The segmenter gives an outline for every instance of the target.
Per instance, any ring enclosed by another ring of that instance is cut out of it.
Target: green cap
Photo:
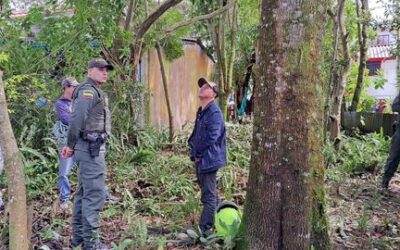
[[[115,68],[105,60],[101,58],[94,58],[96,59],[92,59],[89,63],[88,66],[89,70],[91,68],[107,68],[108,70],[112,70]]]
[[[71,77],[67,77],[62,80],[61,85],[63,88],[73,86],[71,87],[75,87],[79,85],[79,83],[75,78]]]

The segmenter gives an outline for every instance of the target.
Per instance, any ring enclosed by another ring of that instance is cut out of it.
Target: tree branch
[[[125,31],[129,30],[130,25],[132,17],[132,13],[134,4],[134,0],[130,0],[127,12],[127,16],[125,21],[124,28]]]
[[[336,22],[336,16],[330,8],[328,8],[327,11],[327,13],[333,20],[334,21]]]
[[[200,21],[208,20],[227,11],[229,9],[236,3],[236,0],[233,0],[228,4],[221,8],[215,11],[208,14],[198,16],[192,19],[183,21],[172,26],[168,29],[164,31],[164,35],[162,36],[160,40],[165,38],[169,36],[174,32],[180,28],[193,24]]]
[[[141,39],[155,21],[162,15],[170,8],[180,3],[183,0],[167,0],[157,9],[147,17],[141,25],[140,25],[136,34],[136,41]]]

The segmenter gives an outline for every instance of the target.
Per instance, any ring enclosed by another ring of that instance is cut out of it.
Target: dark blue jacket
[[[197,158],[200,173],[207,173],[215,171],[227,164],[226,155],[226,133],[225,126],[221,110],[215,101],[211,101],[202,111],[201,106],[197,112],[194,130],[188,141],[190,149],[190,156],[192,160]]]

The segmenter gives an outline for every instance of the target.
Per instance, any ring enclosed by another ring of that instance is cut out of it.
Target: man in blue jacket
[[[201,106],[197,111],[194,129],[188,141],[190,149],[190,157],[195,163],[197,177],[199,181],[201,192],[201,201],[203,205],[203,210],[200,219],[199,225],[203,234],[208,235],[212,229],[214,222],[214,218],[215,210],[218,204],[218,198],[216,178],[216,174],[219,169],[226,165],[226,135],[225,126],[222,113],[215,99],[218,95],[218,88],[216,84],[203,78],[198,79],[199,93],[199,98]]]

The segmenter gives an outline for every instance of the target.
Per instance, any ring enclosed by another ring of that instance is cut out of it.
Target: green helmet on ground
[[[239,207],[235,203],[228,201],[224,201],[216,208],[215,223],[214,222],[217,235],[223,237],[229,237],[227,236],[235,237],[239,229],[242,217],[242,214]]]

